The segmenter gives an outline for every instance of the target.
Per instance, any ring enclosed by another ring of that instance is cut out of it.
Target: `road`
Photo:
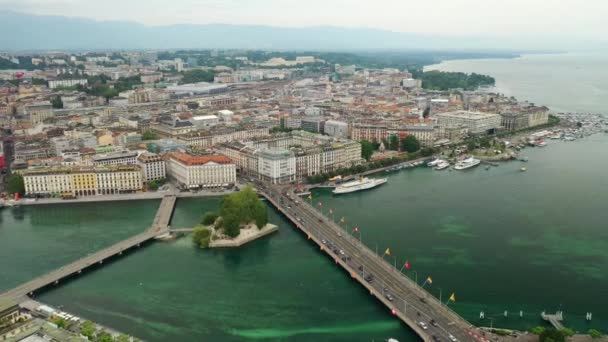
[[[427,327],[422,329],[422,335],[428,334],[426,340],[450,341],[452,336],[461,341],[469,341],[484,340],[480,332],[465,320],[450,310],[404,275],[360,242],[348,232],[346,232],[330,219],[324,216],[306,202],[302,202],[290,189],[286,188],[262,186],[262,190],[281,206],[298,226],[302,226],[320,240],[321,248],[339,263],[344,264],[349,271],[357,274],[353,278],[364,279],[372,274],[373,280],[365,279],[366,283],[384,304],[395,310],[394,314],[403,316],[405,322],[420,334],[421,330],[420,321]],[[388,294],[392,296],[393,300],[387,300]],[[477,339],[470,334],[478,335]]]

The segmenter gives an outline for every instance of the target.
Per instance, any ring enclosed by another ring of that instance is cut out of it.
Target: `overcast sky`
[[[375,28],[403,32],[428,33],[445,35],[523,37],[546,37],[552,40],[564,39],[607,40],[608,26],[605,22],[608,12],[608,0],[386,0],[0,0],[0,9],[31,13],[82,17],[100,20],[119,20],[134,21],[149,25],[161,25],[185,23],[198,24],[212,23],[245,24],[298,27],[329,25],[334,26]]]

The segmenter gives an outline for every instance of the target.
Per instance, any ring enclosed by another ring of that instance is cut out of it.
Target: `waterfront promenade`
[[[169,225],[176,201],[176,196],[172,195],[165,195],[162,200],[153,222],[151,226],[145,231],[94,253],[90,254],[67,265],[61,267],[41,276],[22,284],[15,288],[0,294],[0,312],[14,306],[27,299],[37,291],[51,285],[57,285],[60,281],[73,275],[82,273],[84,270],[94,265],[101,265],[108,259],[123,253],[133,248],[141,246],[144,243],[160,235],[165,234],[169,231]]]
[[[431,341],[435,338],[445,341],[450,341],[450,335],[461,341],[488,341],[490,336],[485,332],[478,329],[447,307],[384,260],[382,256],[373,252],[337,224],[324,216],[303,200],[298,204],[291,200],[297,196],[288,188],[270,187],[261,187],[258,192],[263,196],[290,220],[306,235],[308,239],[314,242],[355,280],[367,289],[371,295],[375,297],[394,315],[407,325],[425,341]],[[512,337],[500,337],[500,340],[509,341]],[[424,323],[425,329],[420,322]],[[495,341],[497,336],[492,337]]]

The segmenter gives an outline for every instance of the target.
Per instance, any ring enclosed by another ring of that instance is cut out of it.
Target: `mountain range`
[[[318,27],[292,28],[252,25],[210,24],[197,25],[187,24],[160,26],[148,26],[134,22],[116,21],[97,21],[89,19],[59,16],[35,15],[9,11],[0,11],[0,50],[9,51],[62,49],[67,50],[98,49],[156,49],[193,48],[293,50],[318,50],[411,49],[491,49],[501,46],[495,39],[475,37],[456,37],[403,33],[384,30],[363,28]]]

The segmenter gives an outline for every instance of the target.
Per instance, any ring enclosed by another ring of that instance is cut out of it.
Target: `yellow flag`
[[[452,293],[449,299],[450,301],[455,302],[456,302],[455,294],[453,293]]]
[[[386,255],[390,256],[391,255],[390,248],[387,248],[385,252]]]
[[[312,194],[309,194],[308,199],[311,200],[312,200],[313,196],[312,198]]]
[[[432,282],[432,279],[430,275],[427,279],[427,282],[430,284],[432,284],[433,280]]]

